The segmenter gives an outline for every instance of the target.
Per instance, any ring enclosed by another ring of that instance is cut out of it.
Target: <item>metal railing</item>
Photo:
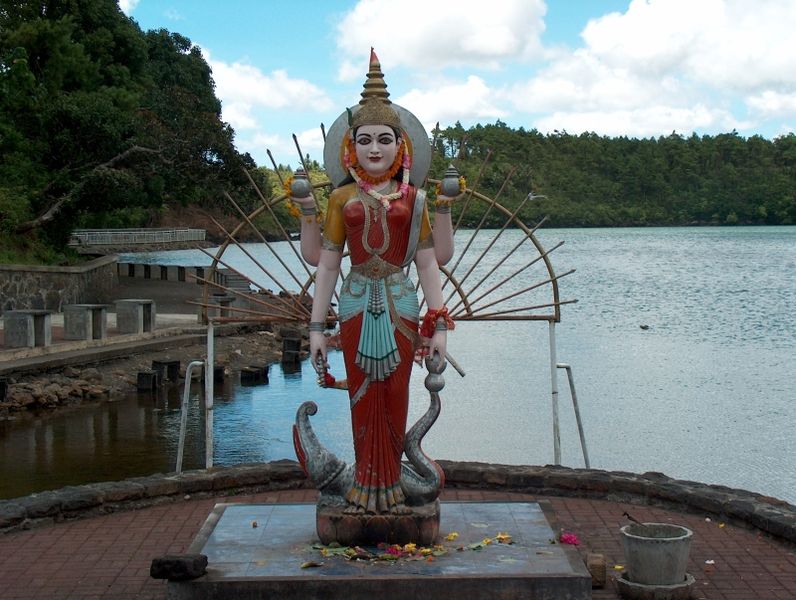
[[[175,470],[177,474],[181,474],[187,426],[187,415],[193,371],[196,368],[204,368],[205,412],[205,469],[213,467],[213,455],[214,449],[213,428],[214,424],[213,415],[214,397],[213,393],[214,379],[214,325],[210,319],[207,329],[207,359],[203,361],[199,360],[190,362],[186,368],[185,381],[182,404],[177,456]]]
[[[568,364],[562,363],[557,363],[556,366],[559,369],[566,369],[574,411],[582,450],[585,466],[586,468],[590,468],[590,461],[586,444],[584,430],[579,409],[572,371],[572,367]],[[557,420],[558,416],[556,413],[555,417]]]
[[[173,228],[152,228],[150,229],[86,229],[74,230],[71,234],[68,244],[71,246],[94,245],[154,244],[161,243],[197,241],[205,241],[207,232],[203,229]]]

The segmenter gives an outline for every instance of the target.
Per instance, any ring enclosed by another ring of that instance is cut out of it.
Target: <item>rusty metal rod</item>
[[[483,175],[487,164],[492,155],[491,149],[487,151],[487,155],[484,159],[475,181],[471,188],[469,188],[469,193],[466,199],[453,230],[454,235],[458,231],[463,217],[475,193]]]
[[[304,170],[308,180],[311,184],[310,177],[310,171],[305,161],[296,135],[292,133],[292,137],[298,153],[300,161]],[[315,204],[316,210],[319,214],[321,211],[320,204],[315,194],[315,190],[314,186],[310,185],[310,190]]]
[[[212,217],[210,217],[213,221],[237,247],[279,287],[285,292],[290,293],[290,291],[263,265],[242,245],[236,239],[233,235],[224,228],[221,224],[216,222]],[[280,262],[288,271],[298,285],[302,286],[301,282],[296,278],[288,267],[274,251],[266,241],[266,246],[272,251]],[[266,289],[265,286],[253,281],[246,275],[236,270],[238,274],[244,277],[262,289]],[[302,306],[305,311],[307,309]],[[225,264],[229,269],[229,266]]]
[[[209,309],[219,309],[223,311],[242,313],[248,315],[264,316],[263,311],[258,311],[241,307],[229,306],[222,306],[217,304],[192,301],[189,300],[184,302],[190,305],[203,307]],[[286,317],[282,317],[277,315],[267,315],[282,320],[303,320],[301,319],[296,319],[295,315],[292,314]],[[279,310],[275,306],[273,310]]]
[[[281,232],[284,240],[288,243],[291,249],[304,268],[308,275],[312,275],[301,257],[300,253],[296,248],[290,236],[284,228],[273,210],[272,206],[265,198],[248,172],[244,170],[247,177],[254,188],[257,194],[270,213]],[[264,243],[268,243],[262,234],[240,208],[232,201],[234,205],[250,225],[257,233]],[[230,199],[232,198],[227,195]]]
[[[457,261],[451,269],[451,274],[455,273],[463,258],[466,254],[485,222],[494,207],[508,182],[516,170],[516,168],[512,167],[503,182],[494,199],[492,200],[477,226],[473,231],[464,249],[457,260]],[[445,285],[443,284],[442,288],[444,289]]]
[[[240,297],[248,301],[264,306],[266,309],[274,311],[279,311],[280,309],[266,302],[231,288],[227,288],[214,282],[199,277],[195,277],[197,280],[213,286]],[[285,320],[306,320],[306,316],[294,312],[282,311],[286,314],[280,315],[273,315]]]
[[[551,307],[558,307],[565,304],[570,304],[577,303],[578,299],[574,299],[537,305],[504,310],[491,313],[467,315],[454,315],[455,321],[481,320],[556,320],[555,315],[533,315],[507,316],[513,313]]]
[[[474,292],[509,258],[520,248],[547,219],[546,215],[527,235],[523,235],[519,242],[499,261],[470,289],[470,295]],[[454,310],[460,306],[464,301],[462,297],[451,310]]]
[[[463,286],[465,282],[477,267],[486,255],[506,230],[509,224],[513,221],[530,198],[530,193],[507,218],[503,225],[490,242],[473,263],[465,274],[464,277],[459,280],[459,285]],[[455,291],[443,302],[446,306],[455,293]]]
[[[504,302],[527,292],[558,280],[576,271],[572,269],[562,274],[554,276],[542,281],[526,287],[483,306],[476,308],[473,312],[474,315],[485,309]]]
[[[204,278],[189,274],[189,276],[197,280],[234,294],[238,296],[258,302],[257,300],[243,293],[228,287]],[[294,310],[294,306],[293,306],[283,299],[282,300],[286,307],[284,311],[291,315],[299,316],[301,314]],[[217,259],[220,263],[234,272],[244,277],[247,277],[220,259]],[[201,250],[211,257],[213,255],[201,248]],[[306,314],[303,314],[304,318],[306,318]],[[259,302],[259,303],[264,304],[266,303]],[[292,295],[289,291],[288,293]]]
[[[267,154],[269,157],[273,166],[275,174],[276,174],[280,182],[281,186],[285,187],[284,186],[284,181],[281,174],[278,169],[277,165],[270,150],[271,149],[267,149]]]
[[[470,306],[475,304],[512,279],[539,261],[564,244],[563,241],[543,253],[539,255],[522,267],[490,288],[474,300],[469,301]]]

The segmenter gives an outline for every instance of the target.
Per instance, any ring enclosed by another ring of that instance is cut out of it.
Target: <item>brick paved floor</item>
[[[201,499],[74,521],[0,536],[0,596],[4,599],[165,599],[165,583],[149,578],[150,562],[154,556],[185,551],[215,503],[223,501],[270,503],[314,502],[316,493],[310,489],[223,498]],[[447,490],[442,500],[457,501],[545,501],[552,509],[553,526],[577,533],[582,542],[579,549],[583,556],[589,551],[606,555],[610,579],[616,572],[613,566],[624,564],[618,530],[627,520],[621,515],[626,511],[641,521],[671,522],[687,526],[694,531],[688,571],[697,578],[694,598],[715,600],[796,599],[796,550],[751,531],[667,510],[605,501],[466,490]],[[605,589],[593,591],[594,600],[618,599],[614,585],[610,583]]]

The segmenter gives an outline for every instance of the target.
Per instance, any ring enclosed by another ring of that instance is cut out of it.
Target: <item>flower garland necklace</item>
[[[353,144],[353,140],[349,138],[344,151],[344,161],[352,177],[363,192],[380,202],[384,209],[389,210],[391,201],[398,199],[408,192],[409,186],[409,178],[411,166],[411,158],[402,140],[401,148],[389,170],[380,178],[375,178],[367,174],[358,162]],[[388,194],[382,194],[373,187],[389,180],[403,167],[402,181],[396,192]]]

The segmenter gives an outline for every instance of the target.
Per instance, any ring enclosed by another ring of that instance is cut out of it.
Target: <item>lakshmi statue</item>
[[[430,161],[430,145],[425,131],[413,114],[391,103],[377,57],[371,49],[370,67],[359,104],[342,115],[326,135],[325,166],[336,188],[331,193],[322,234],[316,219],[313,198],[291,198],[302,207],[301,248],[305,260],[317,267],[309,333],[311,358],[322,376],[325,372],[327,354],[326,321],[346,244],[350,255],[351,268],[341,287],[338,313],[354,439],[355,464],[348,467],[317,445],[314,435],[297,424],[294,436],[297,454],[303,467],[332,504],[336,498],[344,515],[404,515],[412,512],[412,506],[435,500],[444,482],[441,469],[416,448],[422,466],[414,471],[400,461],[405,450],[410,374],[414,362],[424,358],[434,373],[441,373],[446,355],[447,331],[454,326],[443,304],[439,266],[451,258],[453,247],[450,207],[453,197],[438,196],[433,230],[423,186]],[[421,320],[416,289],[405,270],[414,261],[428,310]],[[436,488],[416,491],[409,479],[421,484],[429,476]]]

